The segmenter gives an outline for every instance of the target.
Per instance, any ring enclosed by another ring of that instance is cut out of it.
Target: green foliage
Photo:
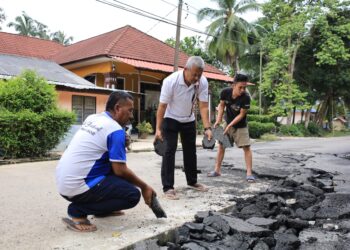
[[[224,69],[222,63],[217,59],[215,55],[210,55],[204,48],[204,42],[201,38],[200,36],[189,36],[191,37],[186,37],[182,40],[180,41],[179,50],[183,52],[190,56],[200,56],[205,62],[223,70]],[[171,38],[165,39],[165,43],[173,47],[175,47],[175,43],[176,43],[175,39]]]
[[[14,113],[3,109],[0,113],[0,129],[3,133],[0,133],[0,148],[4,157],[7,158],[33,157],[45,155],[50,150],[54,148],[59,142],[62,137],[68,130],[75,120],[75,114],[64,111],[48,111],[40,114],[27,110]]]
[[[48,84],[44,78],[38,76],[35,72],[31,71],[26,71],[18,77],[10,79],[8,82],[0,82],[0,106],[12,112],[18,112],[25,109],[29,110],[36,113],[41,113],[47,111],[52,110],[56,108],[56,101],[57,95],[54,86]]]
[[[321,136],[323,133],[322,128],[314,122],[309,122],[308,126],[307,128],[310,134],[310,135],[317,136]]]
[[[56,146],[76,119],[74,113],[58,110],[56,102],[56,94],[53,87],[49,85],[44,79],[39,77],[34,72],[28,71],[15,78],[13,78],[7,82],[0,81],[0,149],[2,156],[6,158],[15,157],[35,157],[44,155]]]
[[[293,125],[281,125],[279,129],[279,132],[284,135],[291,136],[298,136],[300,137],[304,135],[302,131],[300,131],[300,127],[295,124],[291,124]]]
[[[1,24],[2,23],[6,20],[6,18],[5,14],[2,8],[0,7],[0,26]],[[0,27],[0,32],[2,30],[1,25]]]
[[[10,22],[7,27],[13,27],[18,33],[19,34],[27,36],[36,37],[47,40],[50,39],[54,41],[58,42],[64,45],[68,45],[69,44],[73,41],[73,37],[67,37],[67,35],[62,31],[58,31],[51,33],[47,25],[44,24],[34,19],[27,14],[23,11],[21,16],[17,16],[15,19],[15,22]],[[0,24],[2,20],[2,15],[1,13],[2,9],[0,7]],[[1,26],[0,29],[1,31]]]
[[[288,125],[281,125],[279,129],[279,133],[284,135],[291,136],[296,136],[300,137],[305,136],[322,136],[323,132],[320,126],[313,122],[310,122],[307,128],[305,128],[305,124],[303,123]]]
[[[249,11],[259,10],[259,6],[255,0],[246,1],[242,0],[241,1],[231,0],[223,1],[215,0],[217,5],[217,9],[206,7],[199,10],[197,16],[198,20],[201,21],[206,18],[209,18],[213,20],[211,24],[207,28],[207,33],[210,34],[209,39],[208,49],[211,54],[216,56],[222,63],[230,65],[234,71],[238,71],[238,58],[246,49],[248,45],[248,36],[249,32],[255,32],[255,28],[239,16]]]
[[[138,129],[139,133],[145,133],[149,134],[153,133],[153,129],[151,124],[145,120],[141,123],[137,123],[139,124],[135,127]]]
[[[273,91],[275,98],[273,105],[270,109],[272,113],[276,116],[280,116],[285,114],[285,112],[291,112],[294,107],[298,109],[303,110],[310,108],[310,104],[308,103],[306,99],[307,93],[305,92],[300,91],[298,85],[294,83],[289,83],[291,84],[280,84],[275,87]]]
[[[252,114],[248,114],[247,118],[249,123],[252,121],[254,121],[264,123],[271,123],[275,122],[274,116],[270,115],[262,115]]]
[[[249,134],[251,138],[259,138],[262,134],[273,132],[276,128],[276,126],[272,123],[262,123],[254,121],[250,121],[252,122],[249,122]]]
[[[250,109],[249,109],[248,113],[253,115],[254,114],[259,114],[259,107],[254,105],[251,105]]]
[[[204,128],[204,126],[202,120],[196,120],[196,128],[197,134],[203,134]]]

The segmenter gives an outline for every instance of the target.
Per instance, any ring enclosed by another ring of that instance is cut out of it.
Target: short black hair
[[[244,74],[240,73],[238,73],[234,76],[233,83],[242,82],[248,82],[249,80],[248,76]]]
[[[107,101],[105,110],[107,111],[111,111],[113,110],[115,105],[118,103],[126,101],[128,99],[133,100],[133,96],[128,93],[124,91],[113,91],[109,96],[108,101]]]

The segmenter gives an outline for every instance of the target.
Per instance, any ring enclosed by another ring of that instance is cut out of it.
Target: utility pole
[[[180,37],[180,30],[181,22],[182,8],[183,0],[179,0],[178,9],[177,23],[176,36],[175,50],[174,61],[174,72],[178,71],[178,59],[179,55]]]
[[[260,48],[260,68],[259,72],[260,70],[259,76],[260,74],[259,79],[259,115],[261,115],[262,102],[261,97],[261,93],[262,77],[262,56],[263,54],[262,49],[262,45]]]

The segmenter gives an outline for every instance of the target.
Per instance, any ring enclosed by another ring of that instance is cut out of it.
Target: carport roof
[[[116,90],[106,88],[98,87],[61,66],[54,62],[37,58],[17,56],[13,55],[0,54],[0,78],[4,79],[8,79],[16,76],[21,74],[26,69],[35,71],[39,75],[43,77],[51,84],[81,90],[106,91],[111,92]],[[136,94],[136,93],[130,91],[126,91],[128,92]]]

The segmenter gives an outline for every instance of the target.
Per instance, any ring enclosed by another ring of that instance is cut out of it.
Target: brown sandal
[[[97,228],[95,225],[91,224],[89,220],[88,219],[81,221],[73,221],[72,219],[66,218],[62,218],[62,222],[71,230],[78,232],[92,232],[97,230]],[[82,229],[77,226],[82,225],[89,226],[89,228],[87,229]]]

